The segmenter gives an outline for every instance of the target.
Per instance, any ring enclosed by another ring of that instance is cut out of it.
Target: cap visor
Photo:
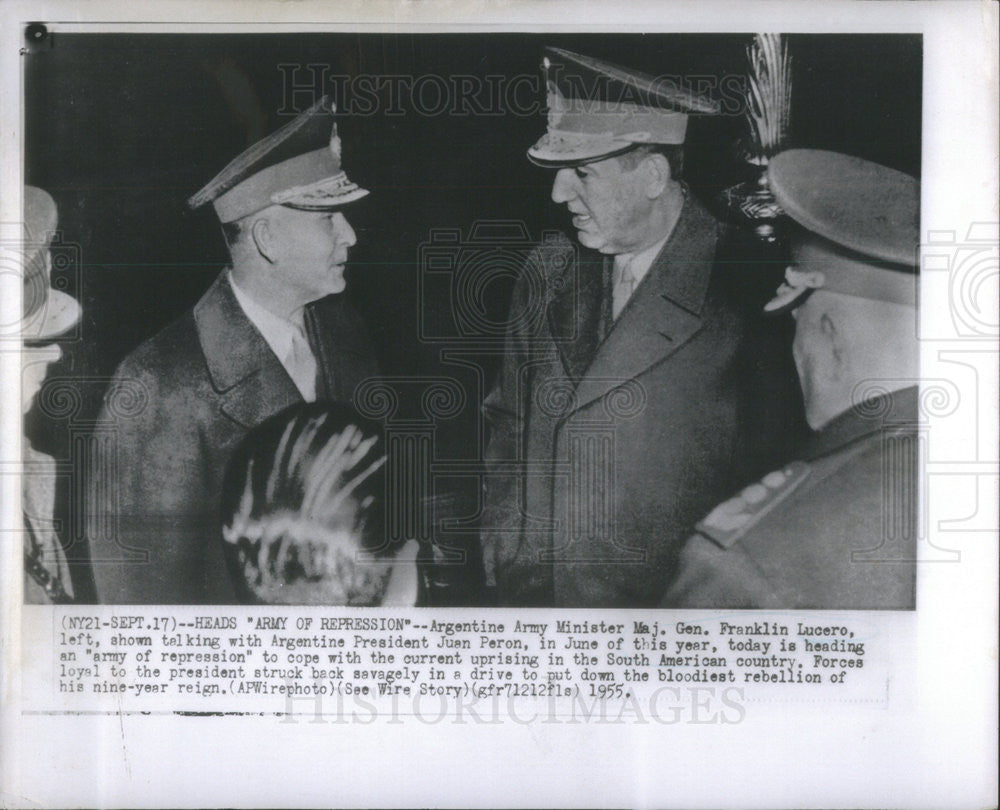
[[[343,171],[315,182],[273,195],[271,199],[273,203],[299,210],[313,211],[332,210],[360,199],[368,194],[368,190],[361,188],[348,178]]]
[[[565,168],[579,166],[597,162],[621,155],[637,148],[642,144],[629,142],[623,145],[614,147],[609,150],[603,150],[595,154],[585,152],[581,153],[562,153],[545,150],[540,150],[534,147],[528,150],[527,157],[533,164],[546,168]]]
[[[279,203],[283,206],[297,210],[310,211],[317,211],[334,210],[366,197],[371,192],[361,187],[351,192],[322,198],[313,198],[306,200],[290,200]]]
[[[24,342],[36,342],[55,339],[72,329],[80,320],[82,312],[79,302],[72,297],[59,291],[50,289],[46,302],[42,308],[26,321],[21,333]]]

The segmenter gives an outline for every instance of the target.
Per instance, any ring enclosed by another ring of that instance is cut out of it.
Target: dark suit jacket
[[[88,533],[99,601],[113,603],[222,603],[236,601],[222,552],[219,501],[225,466],[234,447],[256,425],[302,398],[276,356],[240,308],[224,271],[191,311],[138,348],[120,366],[107,394],[94,442],[101,451],[90,480]],[[339,296],[330,296],[306,307],[306,322],[328,398],[349,402],[357,383],[377,372],[374,356],[360,319]]]
[[[917,388],[910,388],[868,401],[841,415],[812,437],[806,461],[790,464],[720,505],[698,525],[698,531],[685,543],[676,580],[668,590],[661,606],[673,608],[884,609],[913,609],[915,604],[918,439],[916,431]]]
[[[617,607],[655,606],[674,567],[676,552],[696,520],[734,486],[741,465],[740,416],[748,392],[742,391],[739,354],[746,318],[722,292],[721,275],[713,271],[718,224],[693,198],[688,198],[673,233],[610,331],[610,259],[575,247],[565,237],[545,243],[532,254],[514,291],[504,360],[499,381],[484,405],[493,430],[488,446],[482,537],[487,579],[495,581],[500,604]]]

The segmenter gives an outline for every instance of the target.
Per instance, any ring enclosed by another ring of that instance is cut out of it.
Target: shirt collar
[[[649,247],[635,253],[618,254],[615,258],[615,267],[620,271],[626,266],[637,285],[645,277],[657,256],[663,248],[670,235],[670,233]]]
[[[279,359],[287,357],[291,350],[293,338],[298,334],[304,334],[304,310],[301,308],[295,311],[291,320],[276,315],[259,304],[245,291],[238,286],[230,269],[228,279],[238,303],[248,318],[258,330]]]

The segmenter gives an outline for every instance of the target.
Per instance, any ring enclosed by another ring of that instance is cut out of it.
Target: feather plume
[[[747,116],[751,133],[750,156],[752,162],[762,165],[771,157],[782,149],[789,132],[791,107],[791,60],[787,44],[779,34],[756,34],[753,43],[747,47],[747,56],[750,66],[747,100]]]

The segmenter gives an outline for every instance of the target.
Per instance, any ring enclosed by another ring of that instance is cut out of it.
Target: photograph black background
[[[469,406],[448,430],[440,452],[464,455],[471,444],[467,431],[478,422],[480,386],[488,385],[500,359],[495,351],[483,354],[479,383],[442,363],[442,344],[420,337],[447,331],[450,301],[419,299],[421,248],[436,229],[458,228],[466,239],[474,222],[517,221],[532,242],[551,229],[571,230],[563,209],[549,199],[553,174],[528,162],[525,152],[546,129],[539,67],[544,45],[559,46],[660,76],[743,80],[747,67],[745,49],[753,35],[610,35],[468,34],[94,35],[56,33],[24,54],[25,180],[50,192],[58,205],[61,240],[77,246],[78,262],[60,273],[85,310],[82,326],[48,376],[78,380],[79,407],[69,416],[32,412],[26,427],[35,446],[62,459],[69,458],[67,420],[83,425],[96,415],[107,379],[124,356],[195,304],[228,259],[212,208],[189,211],[184,202],[248,145],[285,123],[323,93],[330,93],[344,114],[337,117],[346,171],[372,194],[346,211],[359,239],[350,256],[347,294],[365,316],[386,375],[458,375],[468,392]],[[920,177],[922,43],[918,35],[795,35],[787,37],[793,61],[792,145],[847,152]],[[747,178],[737,144],[747,133],[739,113],[691,121],[685,172],[695,194],[713,205],[724,188]],[[377,93],[377,103],[352,92],[351,78],[396,76],[397,91],[430,74],[452,83],[459,76],[478,77],[482,110],[436,102],[433,83],[426,81],[424,109],[407,92]],[[508,272],[482,290],[484,308],[493,320],[502,320],[513,279]],[[77,534],[78,520],[66,513],[65,534]],[[534,77],[514,91],[511,78]]]

